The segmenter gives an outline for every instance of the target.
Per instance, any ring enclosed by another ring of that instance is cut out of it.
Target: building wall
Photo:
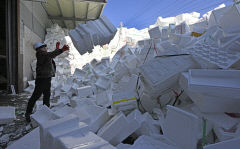
[[[19,28],[20,34],[20,47],[18,65],[19,71],[18,76],[20,81],[19,82],[19,91],[21,91],[25,88],[27,87],[27,81],[32,80],[33,78],[31,64],[34,59],[36,59],[35,54],[36,53],[34,49],[33,48],[34,43],[38,41],[44,41],[45,33],[45,29],[51,26],[51,22],[48,18],[46,13],[41,3],[39,2],[28,1],[20,0],[20,30]]]

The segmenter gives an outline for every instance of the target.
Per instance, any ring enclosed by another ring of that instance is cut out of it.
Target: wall
[[[21,0],[20,3],[20,42],[20,47],[18,64],[19,70],[18,76],[20,81],[19,82],[19,90],[21,91],[25,88],[27,87],[27,81],[32,80],[33,76],[31,66],[32,60],[36,59],[35,54],[36,53],[34,49],[33,48],[33,44],[36,42],[40,41],[44,42],[45,33],[45,29],[51,26],[51,22],[48,18],[46,13],[41,3],[39,2],[27,1]]]

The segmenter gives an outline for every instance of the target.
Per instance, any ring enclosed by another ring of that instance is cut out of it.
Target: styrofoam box
[[[122,127],[123,129],[122,130],[117,136],[113,137],[111,141],[108,141],[113,145],[118,145],[120,143],[134,132],[141,126],[141,122],[138,118],[140,114],[141,117],[141,113],[137,110],[134,110],[134,111],[130,113],[127,117],[128,122],[123,126]]]
[[[161,29],[158,25],[157,27],[155,27],[151,29],[148,30],[150,37],[151,38],[161,38]]]
[[[240,95],[240,70],[215,70],[191,69],[193,70],[189,70],[189,80],[188,82],[189,90],[194,91],[200,93],[204,93],[215,94],[221,96],[223,96],[229,98],[239,97]]]
[[[50,109],[45,105],[42,105],[35,113],[31,115],[31,118],[39,125],[41,125],[50,120],[53,120],[58,119],[61,117],[56,114]]]
[[[77,89],[78,91],[78,95],[79,97],[83,97],[92,96],[93,94],[92,87],[90,86],[83,86],[85,87],[81,87]]]
[[[69,149],[82,148],[91,149],[95,149],[108,145],[108,142],[107,142],[93,133],[89,131],[89,132],[80,133],[78,132],[70,132],[72,133],[68,135],[70,136],[63,136],[58,138],[58,144],[57,148],[60,149]]]
[[[126,91],[124,92],[116,93],[112,95],[112,98],[114,107],[125,106],[125,105],[134,104],[138,101],[134,100],[135,99],[137,98],[137,95],[135,91]],[[120,102],[123,100],[126,100],[129,99],[134,99],[132,100]],[[114,102],[118,102],[119,100],[119,103],[115,103],[114,105]]]
[[[165,121],[163,127],[163,134],[168,138],[174,142],[176,143],[176,145],[184,149],[196,149],[198,140],[201,138],[201,133],[202,129],[201,127],[202,123],[200,119],[195,115],[191,113],[184,111],[176,107],[175,107],[168,105],[167,108],[168,109]]]
[[[7,147],[7,149],[32,149],[34,145],[34,149],[40,149],[40,140],[39,127],[36,128],[18,140],[14,142],[14,143]]]
[[[50,136],[49,132],[50,128],[52,132],[61,132],[62,130],[66,130],[70,129],[75,128],[79,125],[79,120],[77,116],[73,115],[69,115],[69,116],[64,118],[50,121],[48,121],[48,123],[41,124],[40,127],[40,148],[43,149],[53,148],[55,144],[53,143],[55,143],[52,137]]]
[[[16,119],[15,112],[15,107],[0,107],[0,124],[6,124]]]
[[[229,140],[221,142],[214,144],[208,145],[203,147],[203,149],[239,149],[240,143],[240,137],[239,137],[237,138],[236,138]]]
[[[196,63],[192,58],[191,56],[175,56],[177,57],[157,58],[153,59],[155,60],[151,60],[140,67],[140,72],[142,75],[141,79],[143,78],[145,83],[147,83],[151,88],[151,93],[157,93],[157,94],[153,96],[158,96],[163,91],[167,89],[172,86],[178,82],[179,73],[187,70],[193,68],[197,68],[199,67]]]
[[[101,137],[107,141],[111,141],[115,136],[119,135],[119,133],[125,128],[122,128],[123,125],[124,127],[127,122],[127,119],[123,113],[121,112],[120,112],[117,114],[111,119],[98,131],[97,135]]]

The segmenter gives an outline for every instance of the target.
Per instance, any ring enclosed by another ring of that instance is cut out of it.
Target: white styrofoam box
[[[134,105],[135,108],[135,104],[137,107],[137,96],[135,91],[126,91],[124,92],[116,93],[112,95],[112,99],[113,103],[112,102],[113,107],[120,108],[118,107],[130,105]]]
[[[169,37],[168,27],[163,27],[161,32],[162,32],[161,40],[162,38],[162,40],[166,40],[170,38]]]
[[[9,107],[11,106],[5,107],[1,106],[0,109],[0,124],[6,124],[11,122],[16,119],[15,112],[15,107]]]
[[[160,106],[157,102],[157,100],[152,99],[152,97],[146,93],[142,92],[144,93],[140,96],[140,103],[139,108],[140,108],[144,111],[146,111],[150,113],[151,113],[154,108],[159,108]]]
[[[192,58],[191,56],[186,55],[184,56],[177,56],[162,58],[156,58],[140,66],[140,72],[142,76],[141,79],[143,78],[145,83],[147,83],[151,88],[151,95],[154,97],[158,97],[161,93],[162,92],[168,89],[178,82],[179,73],[187,70],[193,68],[197,68],[199,67],[196,63]]]
[[[162,142],[159,140],[149,136],[143,136],[145,135],[141,136],[140,136],[129,149],[179,149],[179,148],[169,144],[167,144],[163,142]]]
[[[152,44],[152,40],[150,39],[146,39],[144,40],[140,40],[138,41],[138,45],[143,47],[148,46],[150,46]]]
[[[231,132],[227,132],[223,130],[223,128],[215,126],[214,129],[214,131],[217,137],[220,142],[232,139],[235,137],[235,133]]]
[[[105,37],[103,32],[102,31],[96,24],[94,21],[88,21],[87,24],[88,27],[92,30],[97,33],[97,35],[99,42],[100,45],[104,45],[105,41]]]
[[[91,131],[95,133],[102,127],[103,127],[103,126],[110,118],[110,114],[109,116],[108,111],[109,110],[105,109],[104,110],[97,114],[96,113],[97,117],[95,117],[95,118],[91,120],[91,122],[89,126]]]
[[[96,103],[95,102],[95,98],[93,97],[89,98],[77,97],[79,96],[75,96],[71,98],[70,101],[71,106],[75,108],[81,108],[82,106],[89,105],[95,105]]]
[[[142,115],[139,115],[141,114],[136,115],[137,119],[141,122],[141,125],[139,129],[137,130],[136,130],[135,134],[138,136],[144,135],[151,136],[155,134],[159,134],[160,132],[160,127],[159,125],[162,125],[157,121],[153,120],[152,116],[147,112]],[[156,125],[157,122],[158,125]]]
[[[94,95],[93,94],[92,87],[90,86],[83,86],[85,87],[81,87],[77,89],[78,91],[78,96],[81,97],[86,97]]]
[[[230,10],[232,6],[230,6],[232,5],[228,6],[218,9],[212,11],[208,22],[209,22],[208,24],[209,28],[216,25],[219,25],[219,22],[221,19],[226,13],[227,12]]]
[[[107,107],[110,105],[111,105],[112,99],[111,97],[113,96],[111,95],[110,91],[104,91],[96,95],[96,101],[97,105]]]
[[[48,121],[47,123],[40,124],[40,147],[41,149],[54,148],[52,145],[55,143],[54,139],[53,141],[49,134],[49,130],[56,132],[68,129],[79,126],[79,120],[77,116],[73,115],[68,115],[70,116],[66,117],[60,119]]]
[[[105,76],[101,76],[100,79],[99,77],[95,84],[96,86],[106,90],[107,89],[109,88],[111,83],[111,79]]]
[[[162,27],[157,26],[148,30],[150,37],[151,38],[161,38],[161,33],[162,35],[161,30],[162,32],[161,28]]]
[[[239,149],[240,143],[240,137],[239,137],[237,138],[236,138],[229,140],[221,142],[214,144],[208,145],[203,147],[203,149]]]
[[[191,31],[194,32],[199,33],[203,33],[207,30],[208,26],[208,21],[206,20],[201,20],[201,21],[191,25],[189,25]]]
[[[80,133],[76,131],[77,132],[71,132],[70,136],[62,136],[58,138],[58,142],[56,147],[59,149],[69,149],[80,148],[93,149],[97,149],[102,147],[108,145],[108,142],[99,137],[93,133],[89,131],[89,132]]]
[[[118,61],[118,62],[114,68],[115,73],[114,74],[114,81],[117,82],[124,76],[127,75],[129,75],[129,70],[125,63],[120,61]]]
[[[70,103],[69,97],[67,93],[71,92],[69,91],[67,92],[63,92],[59,93],[60,98],[59,98],[58,102],[63,102],[61,103],[66,104]]]
[[[190,30],[189,26],[185,23],[187,22],[184,22],[179,25],[177,25],[175,29],[176,29],[176,33],[179,34],[184,34],[189,32]]]
[[[54,111],[54,113],[60,117],[64,117],[74,112],[75,110],[73,108],[66,105],[63,107],[59,108]]]
[[[57,115],[50,109],[45,105],[42,105],[35,113],[31,115],[31,118],[39,125],[41,125],[49,121],[49,120],[53,120],[61,118]]]
[[[111,119],[98,131],[97,135],[101,137],[105,140],[107,141],[111,141],[115,136],[119,135],[122,130],[123,129],[125,129],[121,126],[125,126],[127,122],[127,118],[125,116],[122,112],[120,112],[117,114]]]
[[[112,89],[114,93],[122,92],[127,91],[136,91],[138,76],[134,74],[132,74],[131,77],[127,76],[125,76],[117,83],[115,83],[113,88]]]
[[[58,148],[58,143],[57,139],[61,137],[71,137],[71,133],[73,132],[78,133],[76,132],[81,133],[85,133],[89,131],[88,129],[89,129],[87,125],[84,123],[80,122],[80,123],[72,125],[71,124],[67,124],[70,126],[64,128],[64,129],[51,128],[47,130],[47,135],[45,139],[49,139],[44,141],[48,141],[48,147],[49,149],[54,148]]]
[[[168,104],[167,109],[168,109],[167,113],[166,118],[163,124],[163,134],[168,138],[177,144],[177,146],[178,146],[185,149],[196,149],[198,140],[201,138],[201,126],[202,122],[201,121],[197,116],[193,114],[182,110],[176,107],[170,106]]]
[[[225,36],[225,37],[220,39],[221,44],[223,49],[227,49],[228,52],[235,55],[239,54],[240,51],[238,47],[239,47],[240,42],[240,38],[239,34],[237,34],[233,35]],[[231,58],[230,56],[229,58]],[[233,56],[232,58],[234,58]]]
[[[81,36],[83,40],[86,47],[86,49],[85,50],[90,53],[91,53],[93,48],[94,48],[93,45],[94,47],[94,42],[92,40],[91,35],[83,30],[78,25],[75,30],[79,31],[78,32]],[[83,26],[85,25],[84,23]]]
[[[113,137],[111,141],[109,141],[112,145],[116,145],[120,143],[134,132],[141,126],[141,121],[137,118],[142,115],[141,114],[138,110],[134,110],[134,111],[130,113],[127,117],[127,123],[123,126],[122,127],[123,129],[122,130],[117,136]]]
[[[97,32],[95,30],[91,30],[86,24],[79,24],[78,27],[85,32],[85,33],[90,35],[91,40],[93,43],[91,44],[98,45],[99,44],[99,40],[98,37],[99,39]]]
[[[111,36],[114,36],[117,31],[117,30],[113,24],[106,18],[108,17],[102,16],[98,19],[101,21],[102,21],[102,22],[108,29],[113,35]]]
[[[77,116],[79,121],[82,122],[87,123],[85,124],[90,124],[91,120],[91,115],[83,108],[79,109],[76,109],[76,112],[73,112],[72,114]]]
[[[189,70],[189,78],[188,82],[189,90],[200,93],[205,93],[213,95],[215,94],[221,96],[223,96],[229,98],[239,97],[240,95],[240,77],[239,79],[240,74],[240,70],[213,70],[191,69],[193,70]]]
[[[240,29],[239,30],[240,22],[240,7],[237,3],[237,5],[233,5],[221,18],[219,21],[219,25],[222,27],[225,32],[233,32],[233,33],[238,31],[239,33]]]
[[[39,127],[38,127],[36,128],[18,140],[14,142],[14,143],[7,147],[7,149],[18,149],[16,148],[23,149],[32,149],[34,145],[34,149],[40,149],[40,140]]]

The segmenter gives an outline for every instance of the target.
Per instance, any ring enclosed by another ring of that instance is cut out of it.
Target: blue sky
[[[119,27],[120,22],[122,21],[124,25],[125,26],[129,28],[134,27],[138,29],[143,29],[156,22],[158,16],[166,17],[175,16],[179,14],[184,13],[196,11],[201,13],[201,15],[211,10],[216,7],[222,3],[224,3],[227,5],[232,4],[233,0],[108,0],[104,10],[103,15],[107,16],[116,27]]]

